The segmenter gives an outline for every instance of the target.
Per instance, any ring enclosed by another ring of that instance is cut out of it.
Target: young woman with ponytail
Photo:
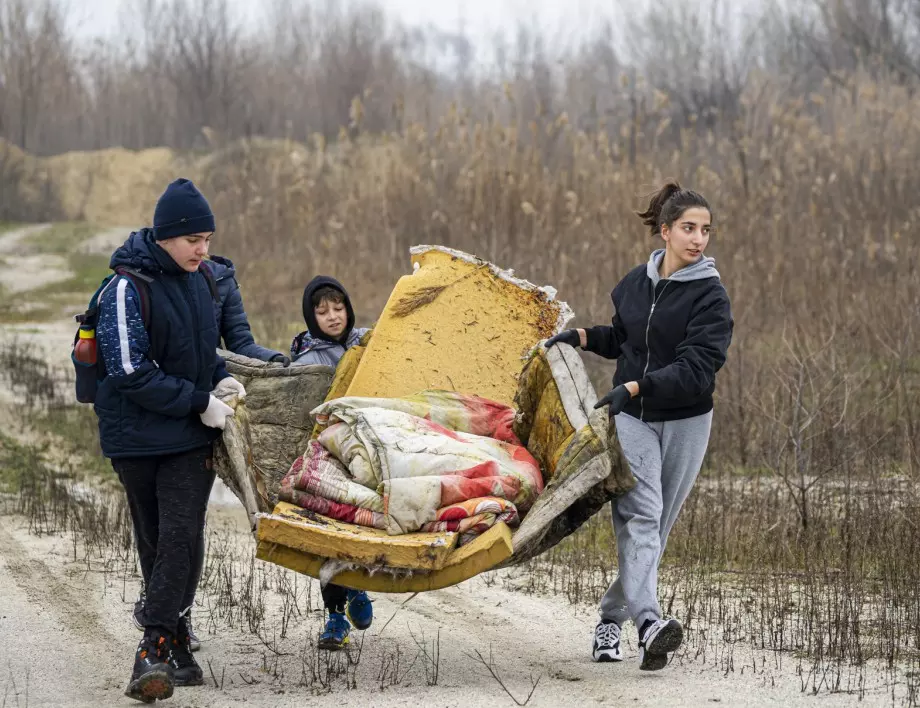
[[[657,572],[669,532],[698,475],[707,447],[711,428],[715,375],[725,362],[733,328],[729,298],[712,259],[704,255],[711,233],[712,209],[700,194],[670,182],[653,195],[646,211],[638,214],[653,236],[664,240],[664,248],[653,251],[648,262],[633,269],[613,288],[612,297],[615,312],[611,324],[565,331],[546,341],[547,348],[561,341],[618,362],[612,389],[595,407],[608,406],[611,425],[616,425],[618,443],[638,483],[635,488],[611,502],[618,554],[618,576],[601,600],[592,653],[595,661],[621,661],[620,632],[624,623],[631,618],[639,630],[640,669],[661,670],[684,639],[682,625],[675,619],[663,618],[657,598]]]

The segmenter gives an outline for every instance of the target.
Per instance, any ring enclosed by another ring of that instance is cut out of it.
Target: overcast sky
[[[389,14],[407,24],[424,26],[430,24],[445,30],[456,30],[462,22],[471,37],[491,37],[496,30],[513,28],[518,21],[533,19],[548,29],[564,28],[573,32],[595,26],[602,18],[611,16],[618,0],[381,0],[377,3]],[[118,11],[122,0],[69,0],[73,15],[82,35],[104,35],[116,30],[118,26]],[[241,16],[256,20],[262,3],[251,0],[230,0]]]
[[[502,33],[513,43],[516,30],[520,24],[539,30],[541,35],[550,41],[549,51],[570,49],[596,34],[605,21],[611,20],[619,53],[623,54],[635,38],[623,35],[618,29],[624,27],[623,18],[636,15],[653,3],[662,6],[661,0],[375,0],[388,17],[407,26],[433,27],[445,31],[455,32],[462,28],[475,50],[474,68],[488,71],[493,65],[496,33]],[[66,0],[71,11],[71,19],[81,37],[110,36],[121,28],[120,18],[124,15],[123,0]],[[692,12],[697,7],[702,15],[715,4],[724,3],[738,19],[742,14],[755,13],[774,3],[784,3],[788,0],[673,0]],[[240,18],[248,22],[258,22],[263,18],[264,8],[273,0],[229,0]],[[345,2],[349,0],[313,0],[318,3],[329,2]]]

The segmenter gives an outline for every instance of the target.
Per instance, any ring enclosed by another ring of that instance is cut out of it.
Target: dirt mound
[[[310,162],[311,151],[305,145],[288,141],[257,138],[232,142],[207,153],[181,153],[168,148],[154,148],[141,151],[115,148],[92,151],[75,151],[45,158],[35,157],[0,139],[0,219],[19,221],[48,220],[84,220],[102,226],[145,225],[149,223],[153,206],[167,183],[178,177],[186,177],[197,182],[208,182],[217,189],[221,188],[220,173],[245,165],[257,165],[276,172],[284,182],[287,169],[296,169]]]
[[[0,221],[28,222],[54,220],[62,217],[54,191],[54,182],[40,161],[0,138]]]
[[[86,152],[72,152],[40,160],[52,176],[62,208],[68,219],[83,220],[102,225],[131,224],[145,225],[149,220],[152,206],[168,181],[176,177],[177,157],[171,149],[162,148],[134,151],[118,148]]]

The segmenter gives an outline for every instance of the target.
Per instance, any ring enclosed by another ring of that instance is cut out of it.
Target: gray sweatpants
[[[713,415],[711,411],[705,415],[674,421],[646,423],[624,413],[615,417],[617,435],[622,451],[637,481],[636,486],[628,493],[612,501],[612,515],[618,551],[618,576],[603,597],[600,606],[600,618],[614,621],[621,626],[631,617],[639,628],[648,619],[661,618],[661,609],[657,599],[658,567],[664,551],[668,535],[699,473],[707,448]]]

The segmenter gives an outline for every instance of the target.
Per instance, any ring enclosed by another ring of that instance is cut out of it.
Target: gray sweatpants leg
[[[615,419],[618,438],[625,457],[637,481],[635,489],[612,501],[612,515],[618,551],[618,576],[603,597],[600,606],[600,618],[614,621],[621,626],[631,617],[639,628],[648,619],[660,619],[661,609],[657,599],[658,567],[664,551],[668,535],[699,473],[707,448],[712,420],[712,411],[705,415],[674,421],[646,423],[626,414],[619,414]]]

